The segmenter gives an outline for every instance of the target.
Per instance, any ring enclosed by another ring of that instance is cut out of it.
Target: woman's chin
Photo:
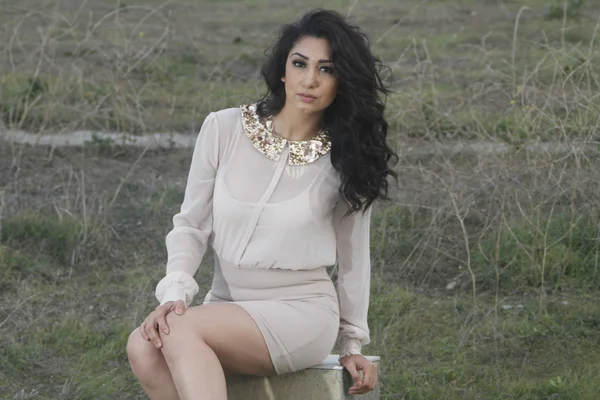
[[[294,103],[295,108],[306,112],[321,112],[325,110],[321,107],[321,105],[316,102],[305,102],[298,100],[297,99]]]

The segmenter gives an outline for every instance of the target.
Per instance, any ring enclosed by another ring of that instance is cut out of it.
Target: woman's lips
[[[308,103],[312,102],[316,100],[316,97],[305,93],[301,93],[297,95],[300,97],[301,101]]]

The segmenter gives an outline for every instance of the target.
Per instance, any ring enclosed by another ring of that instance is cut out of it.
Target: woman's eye
[[[303,61],[299,60],[293,60],[292,63],[293,66],[299,68],[304,68],[308,65]],[[327,66],[323,66],[319,68],[319,70],[328,74],[333,74],[334,71],[332,67]]]

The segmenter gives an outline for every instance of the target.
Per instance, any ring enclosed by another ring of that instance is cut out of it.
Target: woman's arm
[[[340,357],[353,354],[361,354],[361,348],[370,342],[367,318],[369,304],[371,272],[370,251],[370,229],[371,207],[365,212],[359,211],[354,214],[344,217],[348,209],[346,202],[342,200],[335,207],[333,217],[336,234],[338,261],[338,273],[337,288],[340,310],[340,328],[338,336],[338,342],[340,350]]]
[[[212,203],[214,184],[219,158],[219,130],[217,118],[215,113],[211,113],[205,119],[195,144],[183,202],[180,211],[173,218],[173,229],[166,235],[166,245],[168,256],[166,271],[166,275],[158,284],[156,288],[156,297],[162,305],[170,301],[183,300],[187,308],[199,289],[194,277],[207,249],[209,237],[212,231]]]

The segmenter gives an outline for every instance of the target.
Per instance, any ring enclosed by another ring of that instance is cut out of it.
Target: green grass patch
[[[125,391],[129,396],[136,393],[134,379],[127,369],[125,349],[125,344],[131,328],[123,323],[100,326],[94,324],[92,318],[79,315],[62,318],[47,325],[32,324],[22,331],[19,336],[9,336],[4,339],[0,351],[0,367],[15,389],[20,388],[30,391],[36,391],[45,398],[75,399],[80,398],[95,398],[99,399],[120,398]]]
[[[34,255],[29,252],[11,248],[0,244],[0,291],[5,293],[16,291],[22,281],[32,278],[38,280],[54,281],[61,270],[51,262],[38,255]]]
[[[58,216],[51,214],[51,210],[46,210],[48,214],[40,212],[24,212],[0,221],[1,234],[0,241],[12,247],[25,250],[37,255],[43,255],[56,264],[68,265],[86,258],[97,256],[106,244],[106,232],[103,227],[94,222],[79,217],[68,215]]]
[[[476,308],[467,297],[453,297],[417,294],[380,280],[375,280],[370,314],[373,337],[377,338],[368,349],[368,354],[382,354],[383,399],[407,398],[412,399],[541,399],[559,398],[574,399],[594,399],[594,387],[598,382],[600,352],[594,327],[600,320],[600,309],[588,295],[573,295],[568,300],[553,299],[541,310],[538,300],[515,297],[506,298],[501,304],[495,304],[492,297],[480,297]]]
[[[565,18],[581,18],[584,11],[584,6],[586,2],[585,0],[569,0],[565,2],[554,1],[549,8],[545,16],[548,19],[559,19],[561,20]]]
[[[472,260],[480,289],[491,289],[497,286],[502,290],[518,288],[546,286],[555,289],[570,287],[597,289],[600,284],[600,272],[598,266],[598,256],[600,249],[597,239],[599,231],[597,218],[593,215],[583,215],[571,216],[559,213],[546,220],[536,221],[521,219],[508,222],[499,228],[490,231],[477,245]]]

